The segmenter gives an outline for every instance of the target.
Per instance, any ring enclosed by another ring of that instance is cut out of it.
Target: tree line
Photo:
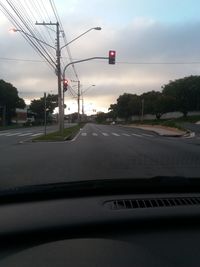
[[[16,113],[16,108],[23,108],[25,107],[25,103],[23,99],[18,96],[18,92],[16,88],[10,83],[6,82],[5,81],[1,79],[0,82],[0,124],[8,125],[11,124],[11,121],[13,117]]]
[[[125,93],[119,96],[116,103],[110,105],[108,113],[99,113],[97,116],[97,121],[101,122],[107,118],[112,118],[114,121],[117,117],[129,120],[133,115],[141,116],[142,112],[145,114],[151,114],[155,115],[157,119],[160,119],[164,113],[176,111],[181,111],[186,118],[189,111],[200,111],[200,76],[190,76],[179,79],[173,81],[169,81],[169,83],[161,87],[161,91],[152,91],[144,93],[140,95],[135,94]]]
[[[5,82],[5,81],[1,79],[0,82],[0,125],[9,125],[12,123],[12,119],[16,114],[16,108],[19,108],[24,109],[26,106],[24,99],[19,97],[17,88],[14,87],[11,83]],[[43,124],[44,120],[45,106],[45,98],[41,97],[40,99],[34,99],[32,100],[28,110],[29,115],[34,117],[35,119],[35,123],[38,124]],[[46,108],[47,122],[51,122],[52,120],[52,115],[54,110],[58,105],[58,95],[50,94],[46,95]]]

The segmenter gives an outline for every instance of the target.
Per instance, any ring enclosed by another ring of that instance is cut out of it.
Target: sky
[[[152,90],[160,91],[163,85],[172,80],[191,75],[199,75],[200,71],[200,20],[199,16],[200,2],[196,0],[113,0],[54,0],[59,16],[66,34],[67,41],[72,40],[90,28],[98,26],[102,27],[101,31],[92,30],[69,45],[73,60],[77,60],[97,56],[108,57],[108,50],[116,50],[116,65],[109,65],[107,60],[95,60],[74,65],[83,91],[89,88],[84,95],[84,108],[86,113],[90,114],[99,111],[107,112],[110,105],[116,102],[117,98],[124,93],[140,94]],[[0,78],[12,83],[19,90],[19,96],[24,98],[28,104],[33,99],[40,98],[45,93],[57,93],[57,79],[55,74],[19,33],[11,33],[7,30],[14,26],[1,12],[0,21]],[[10,2],[21,4],[29,14],[32,22],[50,19],[54,20],[54,15],[49,0],[17,1]],[[67,105],[66,113],[77,111],[77,101],[69,91],[64,98]],[[77,91],[76,82],[71,82],[76,79],[72,68],[67,68],[66,76],[75,92]],[[49,39],[45,28],[39,29],[40,33],[45,35],[48,42],[55,44],[55,32],[51,31],[51,39]],[[67,51],[63,49],[62,58],[63,66],[69,62]],[[36,11],[36,7],[41,8],[40,12]],[[0,3],[5,3],[6,1],[1,0]],[[182,63],[180,64],[168,64],[170,63]],[[29,60],[36,60],[35,62]]]

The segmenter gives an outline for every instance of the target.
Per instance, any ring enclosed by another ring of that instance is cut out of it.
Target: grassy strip
[[[59,131],[40,136],[32,140],[35,141],[59,141],[72,140],[79,131],[84,125],[81,122],[80,124],[67,128],[65,128],[62,135],[61,135]]]

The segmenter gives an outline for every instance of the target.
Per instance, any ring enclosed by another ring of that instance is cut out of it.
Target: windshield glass
[[[0,51],[1,68],[0,87],[0,189],[43,184],[111,179],[132,179],[160,177],[200,178],[200,60],[199,53],[200,35],[198,34],[200,26],[199,12],[200,4],[197,0],[186,1],[170,0],[166,1],[154,0],[109,0],[81,0],[0,1],[0,38],[1,42]]]

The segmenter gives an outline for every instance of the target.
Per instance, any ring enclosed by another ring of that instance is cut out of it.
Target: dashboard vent
[[[123,199],[108,201],[104,203],[105,206],[113,210],[130,209],[152,208],[165,207],[183,206],[194,205],[200,205],[200,197],[178,197],[176,198],[160,198],[140,199],[129,199],[123,200]]]

